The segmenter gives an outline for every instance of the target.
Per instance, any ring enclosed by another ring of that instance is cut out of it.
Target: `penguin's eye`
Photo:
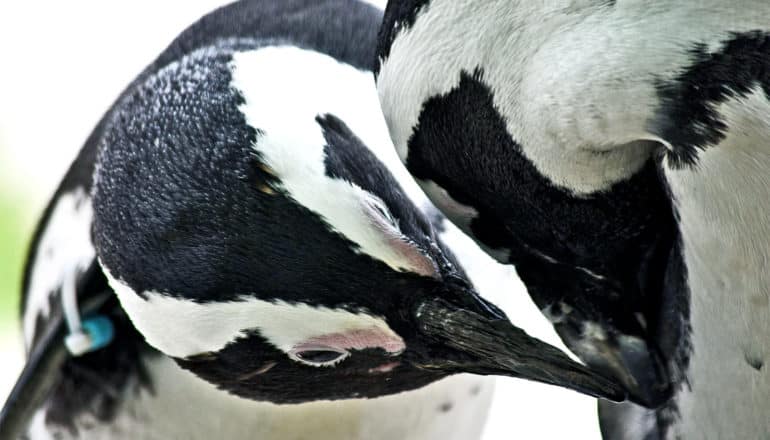
[[[290,351],[289,356],[294,360],[307,365],[320,367],[333,366],[340,362],[349,356],[351,354],[346,351],[334,348],[326,347],[302,347]]]
[[[319,364],[331,362],[336,360],[345,354],[339,352],[324,350],[308,350],[301,352],[297,353],[297,357],[302,361],[310,363]]]
[[[390,211],[384,203],[379,198],[373,197],[368,197],[364,200],[366,204],[371,211],[377,217],[383,222],[391,226],[396,229],[398,229],[398,223],[392,215]]]

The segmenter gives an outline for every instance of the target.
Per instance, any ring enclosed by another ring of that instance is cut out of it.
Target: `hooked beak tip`
[[[560,332],[567,345],[595,370],[613,378],[624,387],[631,402],[653,409],[657,408],[669,400],[672,393],[672,389],[665,364],[657,349],[638,337],[629,335],[615,334],[611,337],[606,335],[617,332],[602,332],[603,337],[586,339],[585,335],[574,335],[564,331]]]
[[[671,397],[672,389],[662,361],[656,353],[645,346],[644,349],[631,349],[622,343],[618,350],[618,356],[622,361],[622,365],[626,368],[618,374],[624,374],[625,378],[624,383],[628,389],[629,399],[633,402],[652,409],[660,407]]]
[[[624,388],[610,379],[572,360],[557,348],[532,337],[499,316],[483,314],[457,307],[441,299],[435,299],[421,304],[418,311],[418,318],[423,333],[449,350],[450,355],[439,362],[433,361],[429,368],[440,368],[453,373],[462,372],[486,375],[501,375],[527,379],[571,389],[581,393],[618,402],[625,400],[626,393]]]

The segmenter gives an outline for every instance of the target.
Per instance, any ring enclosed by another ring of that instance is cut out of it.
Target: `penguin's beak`
[[[421,332],[443,350],[434,350],[430,360],[418,366],[427,369],[436,369],[452,373],[462,372],[485,375],[502,375],[531,380],[567,388],[595,397],[622,402],[625,398],[624,388],[613,381],[572,360],[558,349],[528,335],[522,330],[514,326],[499,310],[478,298],[487,307],[473,307],[457,306],[443,299],[427,299],[418,305],[416,312]]]

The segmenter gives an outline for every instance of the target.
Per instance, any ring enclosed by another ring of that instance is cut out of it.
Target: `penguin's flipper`
[[[48,426],[53,424],[69,427],[77,415],[85,411],[92,412],[98,421],[113,417],[120,399],[116,392],[139,372],[138,354],[149,349],[123,313],[98,264],[91,238],[91,189],[97,146],[102,134],[103,120],[94,131],[70,168],[44,213],[32,240],[24,272],[22,306],[23,330],[27,352],[26,365],[0,415],[0,438],[17,438],[28,430],[33,416],[42,411],[42,421]],[[93,315],[99,315],[108,320],[114,328],[113,343],[99,350],[76,357],[71,356],[65,345],[65,338],[69,333],[61,294],[68,289],[78,318],[87,319]]]
[[[6,438],[13,439],[22,437],[27,430],[34,415],[50,395],[62,378],[60,373],[65,364],[72,360],[65,344],[65,339],[68,333],[66,323],[63,314],[58,313],[47,321],[45,331],[38,339],[34,347],[30,352],[26,363],[0,414],[0,438]],[[92,297],[80,310],[87,315],[103,307],[113,294],[108,290]]]

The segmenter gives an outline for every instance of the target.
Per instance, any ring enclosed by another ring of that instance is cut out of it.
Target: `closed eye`
[[[365,201],[369,208],[381,219],[386,223],[398,230],[399,226],[397,222],[386,205],[378,198],[374,197],[367,197]]]
[[[308,347],[306,348],[300,348],[292,350],[288,353],[290,358],[301,363],[311,366],[322,367],[328,367],[336,365],[350,355],[348,351],[325,347]]]
[[[398,220],[392,214],[385,203],[378,197],[369,194],[362,200],[367,214],[375,226],[384,236],[387,248],[397,253],[397,259],[394,266],[407,269],[424,276],[437,277],[437,268],[433,259],[412,240],[401,232]]]

